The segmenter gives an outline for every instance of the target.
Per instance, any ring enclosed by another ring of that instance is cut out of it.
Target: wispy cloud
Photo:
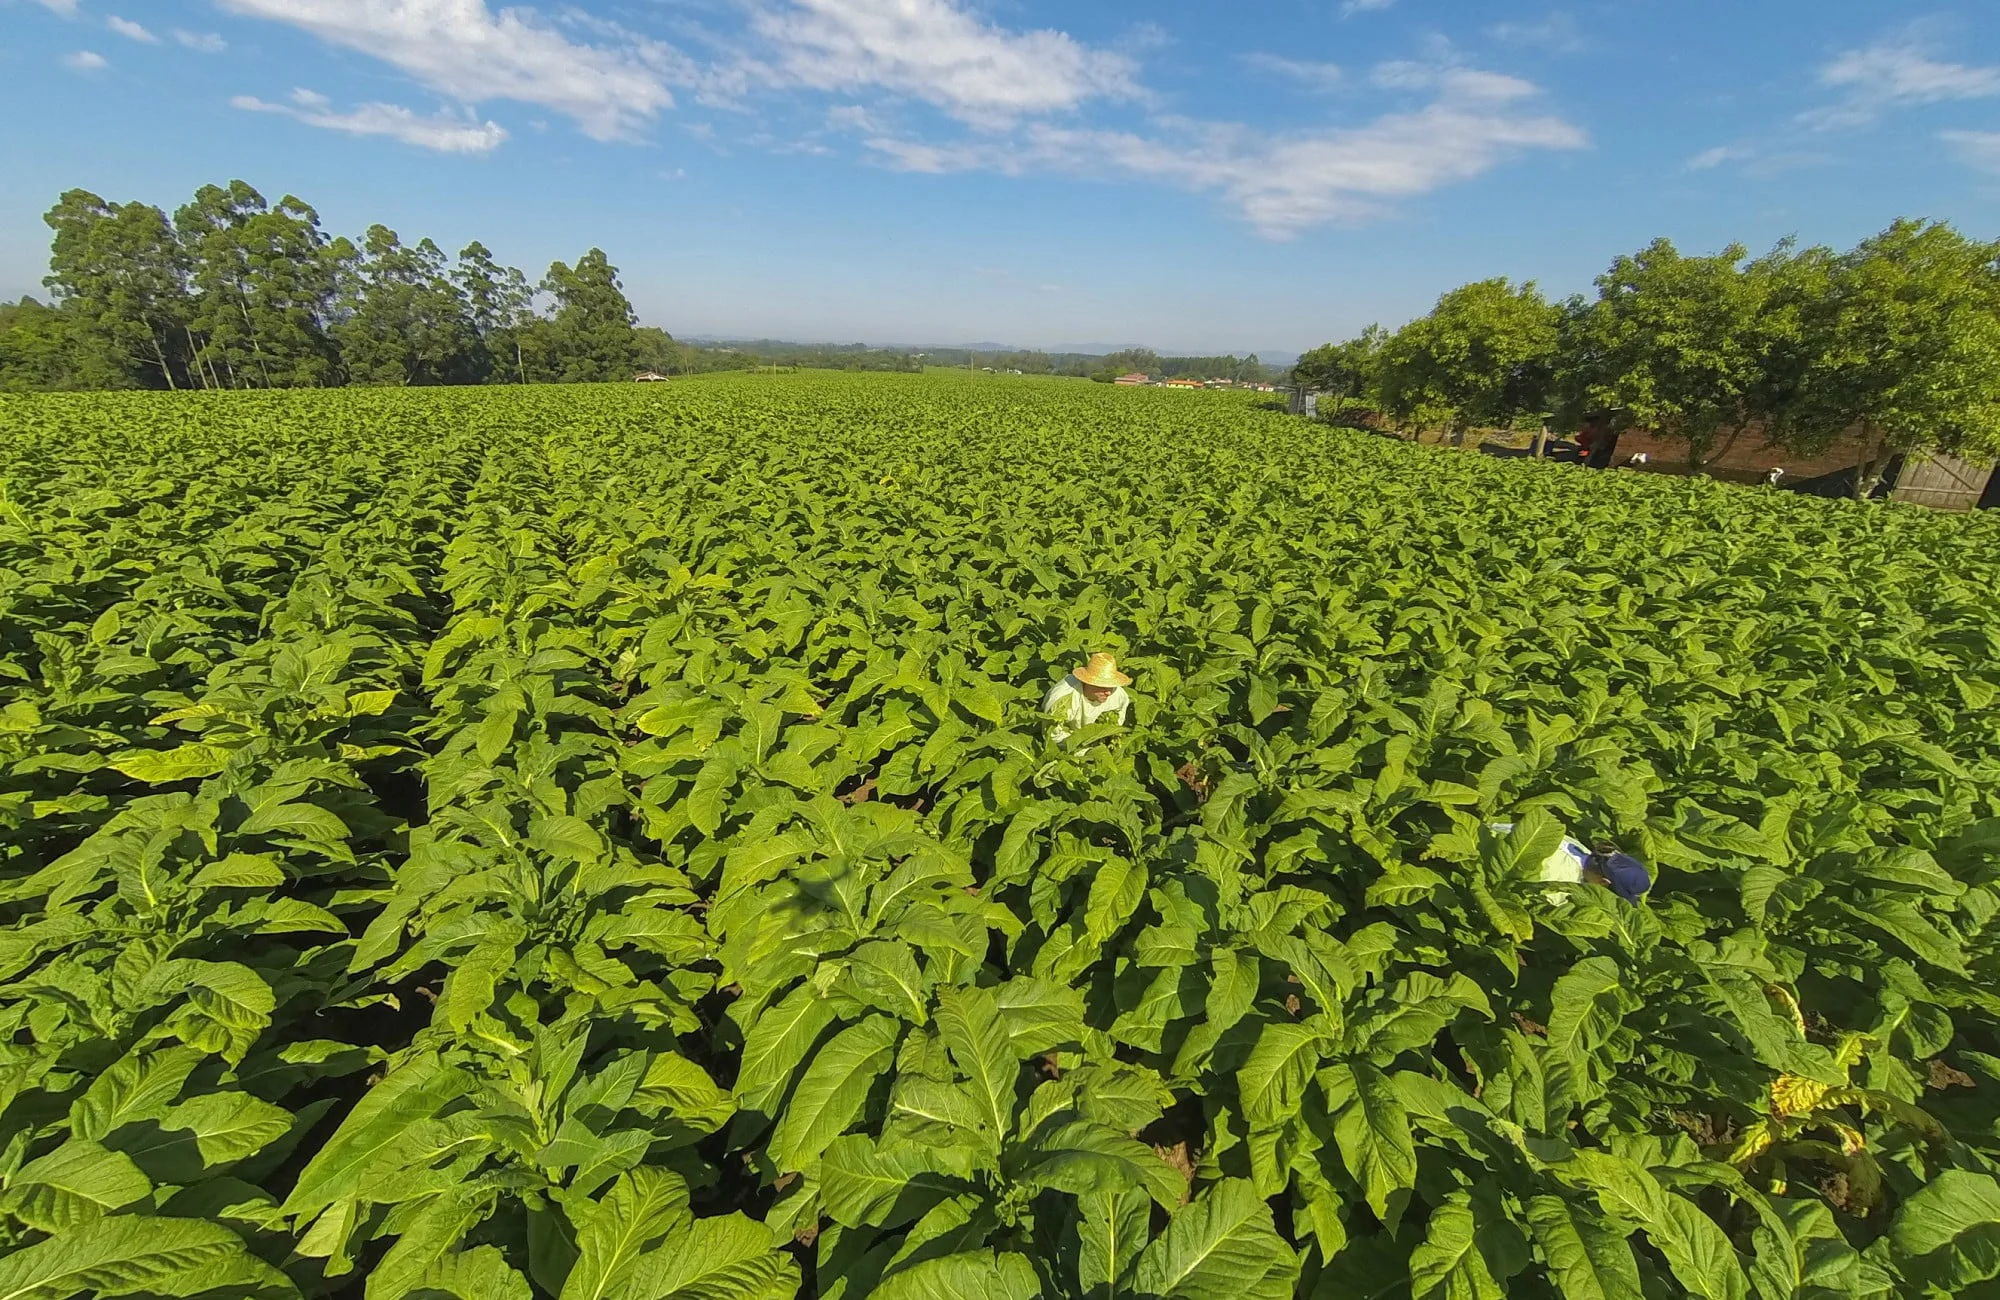
[[[1322,91],[1334,89],[1345,82],[1345,74],[1339,65],[1329,62],[1299,60],[1273,54],[1259,52],[1244,55],[1242,61],[1253,70],[1293,80],[1312,90]]]
[[[1748,146],[1730,145],[1714,147],[1697,154],[1686,163],[1688,170],[1697,171],[1713,170],[1727,163],[1746,161],[1756,156],[1756,151]]]
[[[112,31],[120,35],[139,42],[158,45],[160,39],[139,23],[115,15],[107,17],[106,26]]]
[[[597,44],[574,40],[525,8],[490,9],[486,0],[217,0],[228,11],[296,26],[327,42],[381,58],[432,89],[469,105],[499,99],[541,105],[571,118],[585,134],[601,140],[629,137],[675,101],[668,83],[692,72],[692,64],[668,45],[628,34],[613,42]]]
[[[103,70],[108,66],[108,60],[94,51],[82,50],[63,55],[60,61],[65,67],[75,71],[88,73]]]
[[[1584,52],[1589,46],[1575,17],[1565,11],[1556,11],[1537,21],[1508,21],[1495,24],[1487,28],[1487,34],[1494,39],[1506,44],[1522,47],[1539,48],[1561,54],[1572,54]]]
[[[1965,130],[1952,130],[1940,133],[1940,139],[1952,148],[1967,165],[1984,172],[2000,175],[2000,132],[1988,132]]]
[[[228,48],[226,40],[217,33],[198,33],[176,28],[172,33],[175,40],[184,47],[203,53],[220,53]]]
[[[77,0],[35,0],[43,7],[62,16],[73,17],[77,14]]]
[[[230,103],[239,110],[282,115],[314,127],[355,135],[388,137],[410,145],[438,152],[472,154],[491,152],[508,138],[507,132],[497,124],[447,112],[426,116],[401,106],[383,103],[365,103],[348,112],[335,111],[327,97],[306,89],[294,90],[289,104],[270,103],[251,96],[235,96]]]
[[[1916,29],[1858,50],[1844,52],[1820,70],[1819,83],[1843,93],[1840,101],[1799,114],[1797,123],[1817,131],[1865,126],[1892,109],[1951,101],[1962,101],[2000,96],[2000,67],[1968,65],[1937,57],[1936,47]]]
[[[1345,18],[1362,13],[1386,10],[1395,4],[1397,0],[1345,0],[1341,9],[1341,16]]]
[[[865,143],[885,164],[901,170],[938,173],[981,170],[1011,174],[1050,171],[1089,176],[1122,175],[1219,195],[1262,235],[1283,240],[1315,225],[1379,218],[1395,203],[1478,177],[1523,150],[1574,150],[1588,144],[1583,131],[1558,116],[1532,111],[1537,88],[1518,79],[1462,68],[1418,69],[1403,65],[1377,70],[1378,80],[1407,86],[1426,81],[1434,96],[1423,107],[1387,114],[1361,126],[1269,135],[1239,125],[1163,119],[1150,134],[1034,124],[1007,141],[966,140],[943,145],[895,137],[870,137]]]
[[[470,107],[501,99],[550,108],[600,140],[637,138],[685,92],[702,103],[750,110],[753,97],[822,97],[823,127],[800,136],[761,130],[727,143],[769,151],[819,153],[850,139],[872,163],[907,171],[1029,173],[1127,178],[1216,196],[1263,234],[1282,239],[1314,225],[1375,217],[1400,201],[1476,177],[1526,152],[1583,148],[1582,130],[1538,103],[1540,90],[1526,80],[1467,67],[1440,37],[1424,45],[1429,61],[1380,64],[1367,80],[1403,106],[1355,124],[1282,131],[1160,115],[1158,99],[1141,83],[1138,54],[1160,35],[1146,29],[1114,46],[1093,45],[1060,30],[1008,28],[967,0],[718,0],[717,11],[745,14],[743,26],[724,35],[689,26],[703,60],[572,8],[542,12],[510,0],[214,0],[225,11],[282,23],[385,61],[454,106],[428,116],[385,102],[339,111],[316,95],[272,103],[246,95],[234,102],[245,110],[281,114],[322,129],[390,138],[442,152],[480,153],[498,147],[508,133]],[[1248,67],[1320,91],[1343,83],[1338,65],[1262,53],[1245,57]],[[724,144],[706,123],[681,127],[722,153]],[[1349,0],[1351,12],[1387,8],[1394,0]]]
[[[833,92],[882,91],[918,99],[976,127],[999,129],[1027,116],[1069,110],[1095,98],[1132,98],[1138,94],[1134,63],[1123,53],[1089,48],[1059,30],[1011,32],[981,20],[949,0],[792,0],[787,5],[755,11],[752,29],[775,49],[771,70],[789,84]]]

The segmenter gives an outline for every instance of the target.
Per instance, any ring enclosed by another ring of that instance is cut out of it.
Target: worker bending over
[[[1083,665],[1077,667],[1051,688],[1043,703],[1043,711],[1055,720],[1054,736],[1059,743],[1078,730],[1109,718],[1122,726],[1128,722],[1131,700],[1125,689],[1133,679],[1118,670],[1115,658],[1107,653],[1092,653]]]

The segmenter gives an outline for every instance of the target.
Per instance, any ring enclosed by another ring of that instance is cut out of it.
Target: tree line
[[[373,225],[357,240],[327,233],[314,207],[290,194],[274,204],[243,180],[203,187],[172,214],[147,202],[111,202],[80,188],[66,192],[44,216],[53,233],[47,288],[53,300],[0,303],[0,391],[143,389],[170,390],[564,382],[628,379],[641,370],[679,374],[765,366],[912,372],[936,365],[1108,380],[1126,372],[1263,382],[1274,376],[1256,357],[1164,357],[1146,348],[1101,355],[1031,351],[914,350],[778,342],[706,346],[677,341],[662,329],[639,326],[614,265],[595,247],[572,264],[556,262],[535,282],[475,240],[452,257],[427,237],[411,244],[385,225]]]
[[[1595,282],[1596,293],[1551,303],[1534,285],[1496,277],[1444,293],[1432,311],[1393,332],[1374,324],[1355,337],[1303,353],[1293,371],[1293,382],[1334,396],[1333,409],[1374,409],[1403,430],[1441,430],[1461,444],[1468,430],[1544,422],[1566,432],[1592,423],[1607,433],[1639,428],[1682,445],[1696,469],[1727,453],[1746,435],[1803,457],[1817,457],[1850,438],[1859,451],[1855,492],[1866,497],[1898,454],[1953,454],[1984,462],[2000,456],[2000,244],[1974,241],[1945,223],[1903,220],[1846,252],[1785,242],[1759,258],[1738,244],[1712,256],[1686,256],[1665,238],[1618,260]]]
[[[241,180],[203,187],[172,215],[144,202],[111,203],[85,190],[69,190],[44,217],[54,233],[48,278],[53,305],[30,299],[0,308],[0,389],[217,389],[556,382],[629,379],[637,369],[668,364],[680,354],[665,331],[640,327],[607,255],[593,247],[572,265],[556,261],[536,283],[475,240],[450,258],[428,237],[412,244],[378,223],[357,241],[326,233],[314,208],[289,194],[274,205]]]

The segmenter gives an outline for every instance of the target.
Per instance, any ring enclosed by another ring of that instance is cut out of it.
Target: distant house
[[[651,371],[643,371],[634,376],[634,382],[669,382],[668,377]]]
[[[1137,386],[1149,383],[1149,378],[1144,372],[1131,372],[1117,377],[1113,382],[1118,385]]]
[[[1165,386],[1170,388],[1189,389],[1201,389],[1206,386],[1202,380],[1188,378],[1171,378],[1166,381]]]

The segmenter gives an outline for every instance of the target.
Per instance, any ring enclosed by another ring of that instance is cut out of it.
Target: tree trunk
[[[1545,424],[1534,435],[1531,447],[1532,458],[1539,460],[1545,458],[1549,432]]]
[[[1733,449],[1747,426],[1743,424],[1737,424],[1730,432],[1714,455],[1710,458],[1711,462],[1720,460],[1728,455]]]
[[[149,331],[157,363],[170,391],[178,391],[170,366],[165,356],[164,351],[157,333]]]
[[[184,334],[188,342],[196,376],[204,390],[220,389],[222,385],[219,377],[215,372],[213,360],[205,354],[205,345],[199,344],[192,332],[191,326],[184,326]]]
[[[264,386],[267,390],[273,387],[268,369],[256,337],[254,325],[247,309],[247,300],[239,295],[239,309],[244,319],[247,335],[252,346],[253,353],[264,379]]]

